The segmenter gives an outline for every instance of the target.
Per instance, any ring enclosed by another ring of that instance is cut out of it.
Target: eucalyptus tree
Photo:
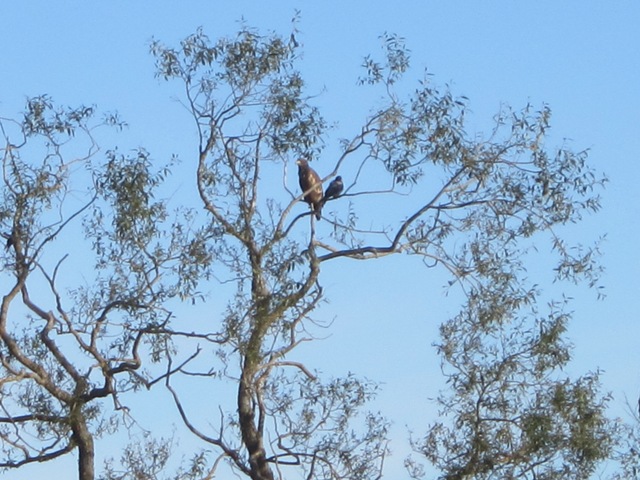
[[[18,119],[1,118],[3,187],[0,199],[0,226],[7,245],[1,251],[2,302],[0,312],[0,426],[1,450],[0,467],[12,469],[73,454],[77,456],[79,479],[95,479],[95,439],[115,431],[129,416],[121,395],[149,382],[149,377],[138,373],[143,362],[164,345],[157,331],[167,319],[166,301],[189,293],[191,289],[187,274],[207,263],[204,248],[197,267],[191,267],[199,236],[170,222],[175,218],[153,194],[167,172],[153,167],[148,151],[140,150],[126,156],[113,149],[100,156],[97,139],[101,128],[121,128],[124,124],[115,113],[99,118],[93,106],[57,107],[47,95],[28,99],[25,110]],[[166,270],[185,273],[167,276]],[[183,248],[189,243],[193,246],[188,253]],[[186,223],[186,212],[179,216]]]
[[[587,164],[587,152],[546,145],[551,113],[549,107],[501,110],[485,136],[466,132],[467,99],[433,85],[428,75],[407,94],[405,78],[411,59],[401,37],[384,35],[382,59],[367,55],[359,85],[381,92],[375,106],[346,139],[333,139],[313,95],[308,92],[299,66],[300,48],[295,31],[289,36],[262,34],[244,26],[235,36],[212,41],[201,29],[172,48],[154,40],[151,46],[159,78],[178,83],[198,141],[196,156],[185,162],[192,170],[198,200],[208,217],[212,273],[222,282],[235,288],[224,313],[189,335],[182,331],[178,337],[216,342],[204,371],[193,368],[200,349],[169,353],[164,381],[187,428],[218,454],[211,460],[198,459],[200,475],[213,478],[223,462],[239,474],[257,480],[280,478],[381,478],[388,440],[386,419],[366,411],[366,403],[376,388],[354,376],[322,380],[311,366],[295,357],[296,347],[313,338],[313,314],[323,298],[322,271],[327,262],[365,261],[403,252],[430,268],[442,268],[451,275],[451,288],[459,288],[467,299],[459,316],[444,324],[440,353],[452,366],[453,397],[441,396],[444,412],[457,418],[459,432],[448,432],[443,424],[434,425],[424,444],[415,439],[414,446],[442,469],[445,478],[498,477],[506,471],[514,478],[546,478],[558,463],[579,477],[608,455],[610,444],[602,439],[615,427],[606,420],[595,375],[567,381],[545,375],[566,364],[568,351],[562,342],[564,317],[554,311],[546,321],[524,311],[538,304],[539,290],[528,284],[524,269],[534,247],[548,242],[554,258],[556,279],[596,284],[600,272],[596,246],[574,246],[562,238],[560,227],[599,209],[598,187],[604,182]],[[301,204],[304,194],[295,184],[295,164],[300,157],[310,162],[326,184],[339,174],[345,184],[343,195],[330,199],[319,221]],[[190,410],[177,380],[186,376],[234,384],[232,407],[222,399],[224,389],[212,387],[208,396],[221,406],[208,412]],[[389,218],[371,206],[377,198],[402,194],[404,212]],[[410,460],[411,474],[419,476],[417,464]],[[552,436],[554,452],[544,443]],[[514,324],[527,335],[513,334]],[[547,423],[557,416],[557,426]]]
[[[412,445],[421,458],[437,466],[441,479],[496,479],[500,478],[549,479],[591,478],[600,461],[611,458],[620,439],[621,425],[607,417],[607,407],[610,397],[600,393],[599,372],[589,372],[575,379],[562,372],[570,360],[570,349],[564,338],[570,315],[566,310],[566,302],[552,303],[544,313],[534,304],[515,309],[505,304],[497,321],[482,322],[482,302],[470,301],[464,312],[441,326],[441,342],[437,343],[450,389],[441,393],[437,400],[442,414],[440,420],[430,425],[425,436],[414,440]],[[406,461],[413,478],[422,478],[425,472],[419,460],[411,458]]]
[[[599,208],[598,187],[604,181],[587,165],[587,152],[546,145],[550,108],[502,109],[486,136],[467,133],[468,100],[433,85],[428,75],[407,93],[409,53],[400,37],[384,35],[382,60],[367,55],[359,85],[381,94],[347,139],[334,139],[299,70],[300,50],[296,31],[285,37],[242,27],[236,36],[212,41],[200,29],[173,49],[155,40],[151,46],[160,79],[177,81],[197,139],[196,157],[182,159],[181,172],[192,171],[193,204],[170,209],[167,192],[176,191],[169,167],[158,167],[144,148],[125,155],[115,148],[98,155],[97,128],[123,126],[115,114],[97,120],[94,107],[58,108],[46,96],[31,98],[19,120],[1,119],[3,175],[0,224],[7,245],[2,254],[3,299],[0,314],[0,432],[3,456],[0,467],[15,468],[76,452],[80,479],[95,479],[95,439],[118,429],[131,415],[124,397],[143,387],[169,393],[185,426],[216,455],[196,454],[191,465],[175,478],[213,478],[226,467],[253,480],[292,478],[381,478],[388,449],[388,420],[366,408],[377,386],[354,375],[326,380],[297,355],[299,345],[314,338],[313,314],[323,300],[322,271],[327,262],[364,261],[404,252],[425,264],[425,270],[443,268],[465,299],[460,314],[442,324],[439,349],[452,392],[439,396],[443,416],[412,446],[448,478],[584,478],[610,453],[617,428],[604,414],[607,398],[600,394],[597,373],[573,379],[559,372],[571,355],[564,338],[568,315],[554,303],[546,315],[541,313],[539,288],[527,281],[525,266],[546,241],[555,255],[554,277],[596,286],[600,269],[595,246],[570,244],[562,237],[562,227]],[[152,438],[147,444],[125,447],[120,468],[108,462],[103,478],[158,478],[170,466],[168,444]],[[310,161],[324,183],[341,176],[345,190],[328,196],[319,220],[306,208],[293,169],[300,158]],[[195,300],[212,280],[215,295],[232,290],[224,311],[193,323],[180,317],[179,302]],[[216,408],[194,410],[186,400],[192,386]],[[371,207],[390,198],[402,198],[396,211]],[[419,460],[408,459],[409,474],[420,477]]]

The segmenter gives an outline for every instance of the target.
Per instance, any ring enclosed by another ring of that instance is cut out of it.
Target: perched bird
[[[4,233],[0,234],[6,239],[5,249],[8,250],[13,246],[15,242],[14,235],[13,231],[9,234]]]
[[[321,220],[321,211],[323,203],[323,190],[320,176],[311,168],[309,166],[307,160],[300,158],[296,163],[298,166],[299,183],[304,195],[303,200],[309,204],[317,219]]]
[[[342,192],[344,188],[344,185],[341,176],[337,176],[334,180],[331,181],[324,194],[323,205],[328,200],[333,198],[337,198]]]

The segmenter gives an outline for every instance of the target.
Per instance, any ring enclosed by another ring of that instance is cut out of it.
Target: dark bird
[[[320,176],[311,168],[309,166],[307,160],[300,158],[296,163],[298,166],[299,183],[304,195],[303,199],[310,205],[317,219],[321,220],[321,211],[323,203],[323,190]]]
[[[13,246],[15,242],[13,232],[13,230],[10,234],[2,233],[2,237],[6,238],[6,240],[5,249],[8,250]]]
[[[336,198],[343,192],[344,186],[341,176],[337,176],[334,180],[331,181],[324,194],[323,205],[327,200],[331,199]]]

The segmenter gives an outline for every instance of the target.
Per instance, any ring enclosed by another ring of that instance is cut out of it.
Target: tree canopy
[[[136,414],[122,399],[143,388],[172,399],[179,418],[202,446],[173,478],[215,478],[227,469],[252,480],[283,478],[362,479],[381,478],[390,449],[387,418],[366,408],[379,386],[354,374],[327,379],[294,353],[301,343],[315,339],[313,315],[325,297],[322,281],[325,262],[350,262],[406,253],[425,265],[425,274],[441,268],[465,300],[458,315],[442,324],[436,345],[450,390],[439,393],[440,418],[429,425],[412,424],[414,455],[406,460],[409,475],[421,479],[429,462],[442,478],[585,478],[614,453],[619,426],[606,416],[607,395],[601,393],[597,371],[574,378],[563,372],[571,356],[565,333],[570,315],[561,297],[544,308],[541,288],[527,277],[526,266],[545,242],[554,254],[553,278],[596,287],[601,270],[596,243],[574,244],[563,237],[563,227],[599,209],[599,189],[606,180],[589,166],[587,151],[546,144],[552,110],[546,105],[499,111],[488,135],[467,132],[468,99],[434,85],[429,74],[407,90],[410,53],[399,35],[382,35],[382,57],[366,56],[359,85],[380,92],[380,100],[348,138],[335,139],[297,67],[301,49],[295,35],[263,34],[243,25],[235,36],[212,40],[200,29],[172,48],[155,39],[151,44],[157,77],[177,86],[197,137],[196,154],[161,164],[146,150],[98,149],[100,128],[121,128],[124,123],[114,113],[98,119],[95,107],[59,108],[46,96],[30,98],[20,119],[2,119],[3,188],[0,221],[8,246],[2,254],[4,295],[0,317],[0,432],[5,469],[76,453],[80,480],[95,479],[95,440],[124,427]],[[151,436],[146,445],[132,444],[106,465],[101,478],[165,478],[171,451],[168,443]],[[320,223],[304,204],[305,192],[297,184],[296,162],[302,158],[318,171],[325,188],[340,176],[344,191],[327,196]],[[201,292],[211,283],[233,288],[223,315],[191,321],[174,313],[180,302],[208,301]],[[193,205],[172,205],[173,172],[177,164],[192,175]],[[393,195],[405,198],[403,214],[391,217],[370,206]],[[212,400],[209,411],[191,411],[184,399],[195,390]],[[66,265],[92,258],[94,277],[79,277]],[[327,159],[326,146],[332,142],[340,153]]]

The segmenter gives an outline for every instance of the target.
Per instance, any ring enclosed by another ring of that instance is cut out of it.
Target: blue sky
[[[211,38],[234,33],[241,18],[257,28],[288,33],[295,10],[301,10],[300,35],[305,54],[300,66],[311,92],[320,94],[318,103],[329,122],[336,122],[336,134],[352,132],[377,100],[355,85],[364,55],[379,52],[378,35],[388,31],[403,36],[412,52],[413,71],[407,76],[417,80],[427,68],[437,85],[449,84],[454,94],[468,96],[472,113],[469,129],[481,132],[491,128],[491,118],[503,103],[515,106],[549,104],[553,112],[550,146],[568,140],[575,149],[590,148],[590,162],[611,179],[603,195],[603,210],[569,231],[573,238],[593,238],[607,234],[604,250],[606,300],[596,302],[594,292],[572,289],[574,317],[568,333],[576,348],[572,369],[578,372],[602,368],[604,388],[614,393],[613,408],[618,415],[625,415],[625,395],[634,403],[640,391],[640,321],[640,288],[637,280],[640,258],[636,245],[640,230],[640,158],[640,3],[633,1],[603,2],[424,1],[220,2],[210,1],[98,2],[38,1],[1,3],[0,8],[1,29],[0,117],[17,116],[26,97],[46,93],[62,104],[96,104],[102,111],[118,110],[131,127],[112,141],[125,149],[143,146],[162,161],[177,153],[186,160],[195,153],[194,133],[184,110],[171,98],[180,94],[177,85],[167,85],[154,78],[148,46],[152,37],[171,45],[201,26]],[[400,468],[406,447],[406,422],[420,435],[433,411],[426,398],[436,396],[439,368],[432,347],[439,323],[457,312],[458,304],[443,294],[443,277],[404,257],[373,262],[327,266],[323,283],[328,300],[315,317],[335,321],[324,340],[308,347],[309,364],[334,375],[352,371],[383,383],[378,406],[395,422],[390,471]],[[6,475],[11,479],[29,478],[35,470]]]

